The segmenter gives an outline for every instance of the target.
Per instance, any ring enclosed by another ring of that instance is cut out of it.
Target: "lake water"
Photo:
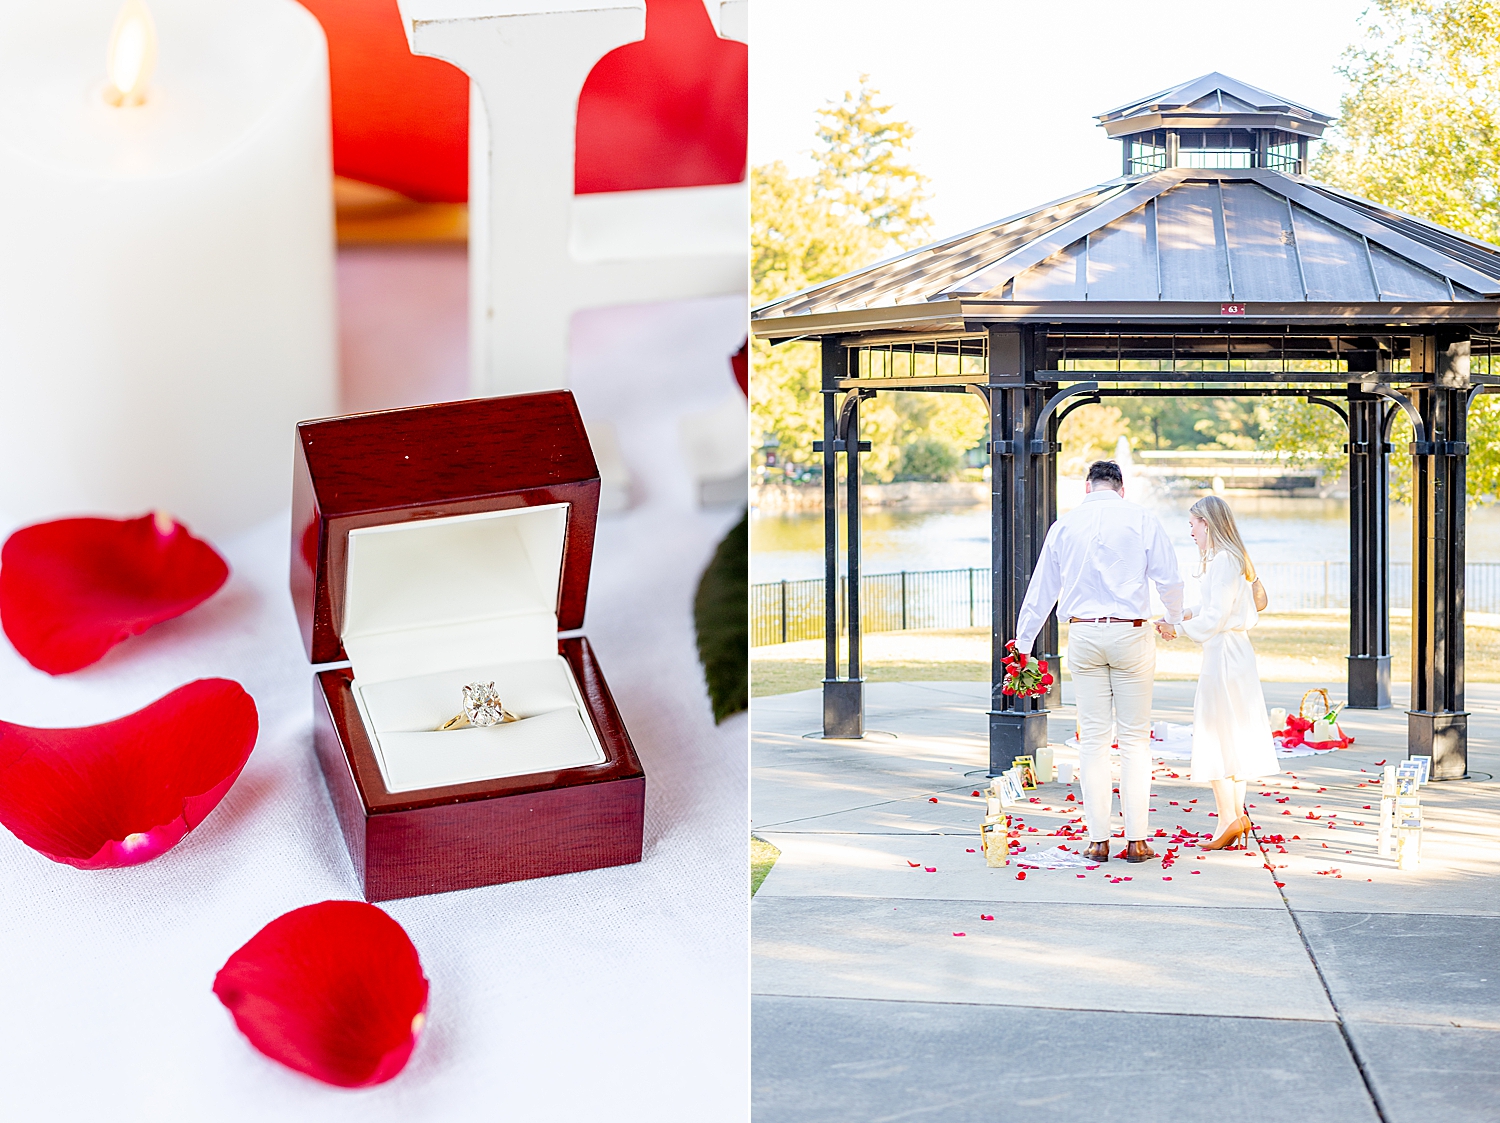
[[[990,511],[986,506],[959,509],[903,512],[876,509],[863,512],[863,569],[867,573],[990,566]],[[1259,563],[1348,561],[1348,501],[1334,499],[1230,496],[1229,500],[1252,558]],[[751,515],[751,581],[760,582],[821,577],[823,568],[823,524],[822,515]],[[1470,505],[1467,522],[1467,555],[1469,562],[1500,561],[1500,505]],[[1186,573],[1196,568],[1198,556],[1187,531],[1187,511],[1197,496],[1165,496],[1149,500],[1170,534]],[[1399,563],[1411,560],[1411,509],[1391,507],[1391,560]]]

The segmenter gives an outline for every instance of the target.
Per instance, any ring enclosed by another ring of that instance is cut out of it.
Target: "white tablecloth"
[[[219,808],[173,852],[135,869],[85,872],[51,862],[0,832],[0,1120],[359,1120],[679,1120],[703,1123],[748,1117],[748,906],[746,716],[714,726],[695,654],[690,609],[698,575],[738,510],[699,511],[679,456],[678,415],[708,408],[731,388],[724,362],[743,334],[743,301],[713,300],[595,314],[575,348],[574,388],[587,418],[613,420],[637,484],[637,506],[600,522],[586,627],[648,774],[644,857],[641,865],[385,903],[416,944],[431,985],[428,1027],[408,1068],[387,1085],[354,1092],[327,1087],[268,1061],[248,1045],[209,988],[222,962],[268,920],[306,903],[359,895],[310,742],[311,678],[286,589],[288,534],[285,517],[218,545],[234,569],[228,585],[200,609],[123,644],[93,668],[57,680],[32,669],[0,640],[0,719],[36,725],[86,725],[128,713],[197,676],[238,679],[260,707],[261,737],[242,775]]]

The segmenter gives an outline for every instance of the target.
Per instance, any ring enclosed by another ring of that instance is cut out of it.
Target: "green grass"
[[[771,870],[780,854],[780,850],[768,842],[751,835],[751,896],[753,897]]]
[[[987,628],[966,629],[875,633],[864,637],[863,672],[867,682],[990,681],[990,636]],[[1263,681],[1321,682],[1342,680],[1346,674],[1348,616],[1336,613],[1288,613],[1263,616],[1251,635]],[[752,696],[759,697],[817,688],[824,675],[823,644],[820,640],[752,649],[751,656]],[[1500,628],[1486,624],[1466,627],[1466,680],[1473,682],[1500,682]],[[1199,646],[1183,637],[1171,643],[1158,642],[1158,681],[1194,680],[1199,662]],[[1392,680],[1399,683],[1410,676],[1410,618],[1393,617],[1391,624]]]
[[[884,661],[871,663],[866,661],[864,677],[867,682],[968,681],[990,681],[990,663],[969,661],[938,662]],[[780,660],[758,657],[752,663],[752,696],[756,697],[795,692],[820,686],[823,678],[824,666],[822,659],[810,660],[806,659]]]

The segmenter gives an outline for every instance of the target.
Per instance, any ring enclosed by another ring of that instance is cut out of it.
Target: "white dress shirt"
[[[1174,550],[1159,519],[1145,508],[1125,500],[1117,491],[1101,486],[1088,493],[1078,507],[1060,517],[1049,530],[1017,620],[1017,648],[1028,653],[1054,605],[1059,606],[1059,617],[1149,619],[1151,607],[1148,581],[1154,582],[1166,611],[1166,621],[1174,626],[1182,622],[1183,584]]]

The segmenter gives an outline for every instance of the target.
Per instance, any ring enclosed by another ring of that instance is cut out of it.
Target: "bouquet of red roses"
[[[1046,660],[1030,660],[1026,654],[1017,649],[1015,639],[1006,644],[1007,657],[1002,661],[1007,673],[1001,689],[1003,694],[1026,697],[1045,694],[1055,681]]]

